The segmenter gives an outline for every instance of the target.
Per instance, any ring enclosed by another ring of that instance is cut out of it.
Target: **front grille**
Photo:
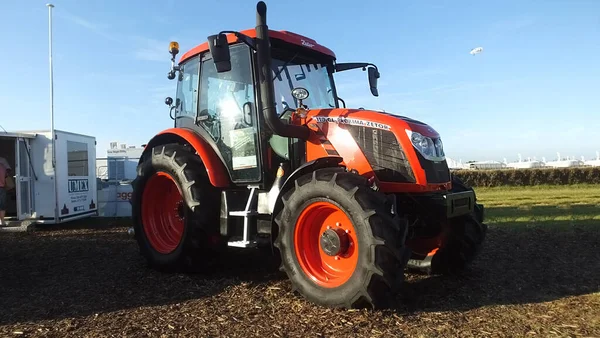
[[[415,151],[422,168],[425,171],[427,183],[446,183],[451,181],[450,176],[450,172],[446,160],[441,161],[437,162],[425,159],[418,151]]]
[[[409,162],[401,146],[392,132],[368,127],[348,125],[346,127],[355,140],[372,167],[379,180],[386,182],[412,183],[417,182]]]

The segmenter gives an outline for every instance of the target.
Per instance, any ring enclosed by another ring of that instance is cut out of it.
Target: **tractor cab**
[[[222,33],[209,37],[209,41],[194,48],[182,56],[176,67],[174,60],[180,49],[176,42],[171,42],[172,66],[168,78],[177,80],[177,90],[175,100],[169,97],[165,101],[170,107],[175,128],[187,128],[201,134],[216,150],[226,167],[231,181],[236,185],[258,184],[268,186],[272,181],[278,165],[287,161],[293,167],[299,167],[305,160],[303,144],[298,142],[298,135],[283,135],[272,131],[272,123],[290,125],[292,115],[300,105],[314,109],[338,108],[340,100],[337,96],[333,75],[335,71],[364,67],[368,64],[335,64],[335,54],[312,39],[286,31],[269,31],[269,58],[259,58],[259,43],[255,28],[239,32]],[[261,79],[259,75],[263,66],[270,69],[270,76]],[[260,82],[270,81],[262,90]],[[307,127],[289,126],[299,128]]]

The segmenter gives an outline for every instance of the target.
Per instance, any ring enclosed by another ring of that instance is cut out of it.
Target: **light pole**
[[[57,183],[56,160],[56,144],[55,139],[56,139],[54,127],[54,108],[53,75],[52,47],[52,9],[54,5],[50,3],[46,4],[48,8],[49,26],[49,66],[50,88],[50,102],[51,124],[51,130],[52,164],[54,176],[53,178],[54,182],[54,194],[55,198],[54,213],[54,222],[57,223],[58,221],[58,194]]]

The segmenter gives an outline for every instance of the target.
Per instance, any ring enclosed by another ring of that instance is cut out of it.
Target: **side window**
[[[67,152],[68,172],[68,176],[88,176],[89,161],[88,156],[88,148],[86,143],[79,142],[73,141],[67,141]]]
[[[255,181],[261,178],[258,150],[258,133],[256,119],[256,112],[255,95],[250,54],[248,47],[244,45],[235,45],[230,48],[232,68],[229,72],[217,73],[213,60],[209,59],[202,62],[198,124],[211,134],[225,160],[234,181]]]
[[[199,58],[194,58],[183,65],[181,74],[182,74],[177,83],[177,92],[175,104],[176,103],[175,118],[184,117],[196,118],[198,103],[199,65]]]

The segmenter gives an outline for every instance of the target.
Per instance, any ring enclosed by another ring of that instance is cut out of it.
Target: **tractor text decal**
[[[302,39],[301,41],[302,45],[310,48],[313,48],[315,45]]]
[[[389,130],[392,128],[388,125],[376,122],[342,117],[329,117],[317,116],[313,118],[318,122],[321,123],[327,122],[332,123],[345,124],[359,126],[371,127],[385,130]]]

